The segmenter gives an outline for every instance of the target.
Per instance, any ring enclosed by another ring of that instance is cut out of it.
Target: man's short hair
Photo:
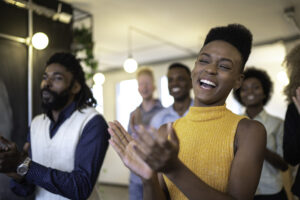
[[[83,70],[79,60],[73,55],[70,53],[63,52],[59,52],[52,55],[46,63],[46,66],[51,65],[49,64],[55,63],[59,64],[63,66],[70,72],[71,72],[75,80],[77,80],[80,84],[83,82],[85,82],[85,78]]]
[[[191,76],[191,70],[185,65],[181,63],[174,63],[170,65],[168,69],[169,70],[176,68],[181,68],[185,70],[187,72],[188,76]]]
[[[138,77],[142,75],[147,75],[151,77],[154,82],[154,77],[152,69],[151,69],[148,67],[142,67],[140,68],[139,68],[136,74],[136,78],[140,78]]]
[[[265,97],[263,101],[263,105],[267,105],[265,104],[270,100],[273,90],[273,84],[270,77],[269,76],[265,70],[254,68],[256,67],[249,67],[251,68],[247,68],[244,72],[244,81],[249,78],[255,78],[259,80],[262,86]],[[240,104],[244,105],[242,102],[240,94],[241,90],[241,88],[240,88],[236,90],[235,89],[233,93],[234,97]]]
[[[228,24],[230,25],[212,28],[207,35],[203,46],[204,46],[209,43],[216,40],[221,40],[227,42],[237,48],[237,50],[241,53],[242,59],[242,71],[244,68],[245,64],[247,61],[251,51],[252,41],[252,35],[250,31],[244,26],[240,24]]]

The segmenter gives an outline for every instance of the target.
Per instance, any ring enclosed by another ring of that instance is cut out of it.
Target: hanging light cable
[[[124,61],[123,66],[125,71],[129,73],[131,73],[135,72],[138,66],[137,60],[133,59],[132,54],[132,32],[131,27],[129,27],[128,32],[128,58]]]

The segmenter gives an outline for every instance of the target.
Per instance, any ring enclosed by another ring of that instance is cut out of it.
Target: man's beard
[[[47,88],[43,88],[41,91],[42,105],[41,105],[44,112],[47,112],[51,110],[59,110],[65,107],[70,97],[70,87],[59,93],[52,91],[51,90]],[[50,97],[43,97],[43,92],[47,92]]]

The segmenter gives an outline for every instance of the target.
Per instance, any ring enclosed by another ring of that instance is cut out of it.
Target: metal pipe
[[[18,36],[13,36],[1,33],[0,32],[0,37],[4,38],[5,39],[11,40],[17,42],[26,44],[27,43],[27,39],[26,38],[16,37]]]
[[[199,53],[197,52],[196,52],[188,48],[186,48],[172,42],[166,40],[158,36],[145,31],[135,27],[131,26],[130,27],[131,30],[153,39],[161,42],[168,45],[176,48],[181,50],[185,52],[191,56],[197,55]]]
[[[28,125],[30,126],[32,118],[32,80],[33,62],[33,47],[30,40],[30,42],[28,46]],[[32,0],[29,0],[28,19],[28,36],[31,40],[32,39],[33,31],[33,15],[32,4]]]

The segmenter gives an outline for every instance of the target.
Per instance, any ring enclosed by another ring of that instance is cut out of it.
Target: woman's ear
[[[241,86],[244,79],[244,74],[242,73],[240,73],[239,76],[235,82],[233,89],[239,89]]]
[[[77,82],[79,81],[75,81],[73,86],[72,89],[72,93],[75,94],[79,93],[81,89],[81,85]]]

